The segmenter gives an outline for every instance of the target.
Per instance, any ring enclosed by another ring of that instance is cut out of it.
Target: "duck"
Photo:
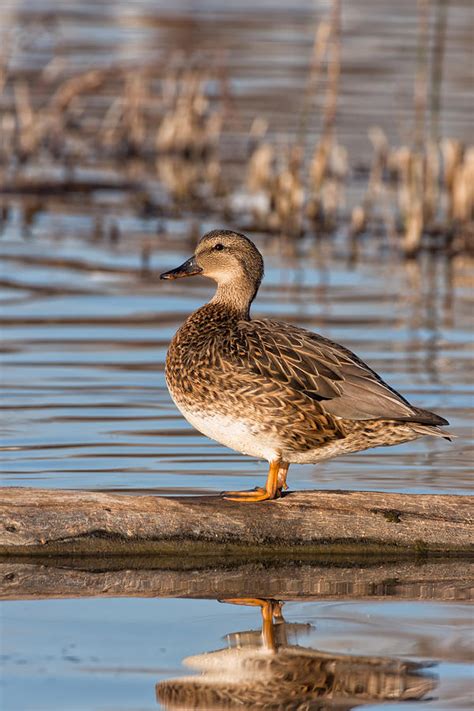
[[[348,348],[314,332],[277,320],[251,317],[250,310],[264,276],[264,261],[255,244],[245,235],[231,230],[219,229],[206,233],[198,243],[193,256],[179,266],[160,275],[160,279],[173,280],[198,276],[212,279],[218,285],[212,299],[190,315],[172,338],[166,357],[165,376],[171,398],[186,420],[202,434],[236,451],[269,462],[266,485],[249,491],[230,491],[222,494],[225,499],[250,503],[278,499],[287,488],[287,475],[290,464],[315,464],[334,457],[375,447],[397,445],[426,435],[450,439],[449,433],[441,428],[449,422],[434,413],[411,404]]]

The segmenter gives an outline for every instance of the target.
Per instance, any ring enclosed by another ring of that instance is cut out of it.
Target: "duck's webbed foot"
[[[236,491],[232,491],[224,492],[222,496],[224,499],[228,500],[246,502],[257,502],[271,499],[276,497],[270,495],[270,493],[265,489],[267,488],[257,487],[252,490]]]
[[[257,502],[267,500],[272,500],[280,497],[283,489],[287,489],[286,480],[286,476],[289,465],[278,460],[274,462],[271,462],[265,487],[256,487],[255,489],[247,491],[234,491],[224,492],[222,496],[227,500],[246,502]]]

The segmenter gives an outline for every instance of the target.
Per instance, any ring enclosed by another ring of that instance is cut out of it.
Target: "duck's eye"
[[[222,251],[224,249],[224,245],[220,243],[218,243],[212,248],[217,251]]]

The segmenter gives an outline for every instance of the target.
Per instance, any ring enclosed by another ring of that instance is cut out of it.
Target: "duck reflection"
[[[282,614],[282,603],[271,599],[230,599],[222,601],[237,604],[254,605],[261,608],[262,630],[231,633],[227,636],[228,648],[191,657],[184,660],[186,665],[201,672],[201,676],[188,676],[164,681],[156,685],[157,700],[169,711],[192,709],[251,709],[309,711],[348,711],[364,704],[384,700],[421,700],[436,687],[436,677],[422,673],[426,665],[383,657],[373,657],[326,653],[298,645],[299,638],[312,629],[312,625],[286,622]]]

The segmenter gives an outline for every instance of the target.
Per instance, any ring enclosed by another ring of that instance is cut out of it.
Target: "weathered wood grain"
[[[419,495],[375,492],[311,491],[292,493],[279,500],[249,504],[227,501],[219,497],[190,497],[170,498],[147,496],[114,495],[84,491],[66,491],[23,488],[2,488],[0,492],[0,554],[83,554],[96,555],[102,551],[111,554],[228,554],[261,557],[268,554],[318,555],[324,552],[388,552],[465,553],[471,550],[472,538],[473,496]]]
[[[474,583],[474,563],[464,559],[419,561],[407,560],[388,563],[331,565],[283,562],[275,561],[271,564],[241,563],[230,566],[212,564],[211,559],[187,561],[192,567],[176,567],[180,564],[148,557],[129,559],[84,558],[68,559],[44,559],[37,556],[29,559],[22,556],[13,559],[5,558],[0,562],[0,599],[25,599],[79,597],[170,597],[223,599],[230,598],[272,598],[280,600],[311,600],[335,598],[372,598],[393,597],[402,599],[458,601],[472,599]]]

